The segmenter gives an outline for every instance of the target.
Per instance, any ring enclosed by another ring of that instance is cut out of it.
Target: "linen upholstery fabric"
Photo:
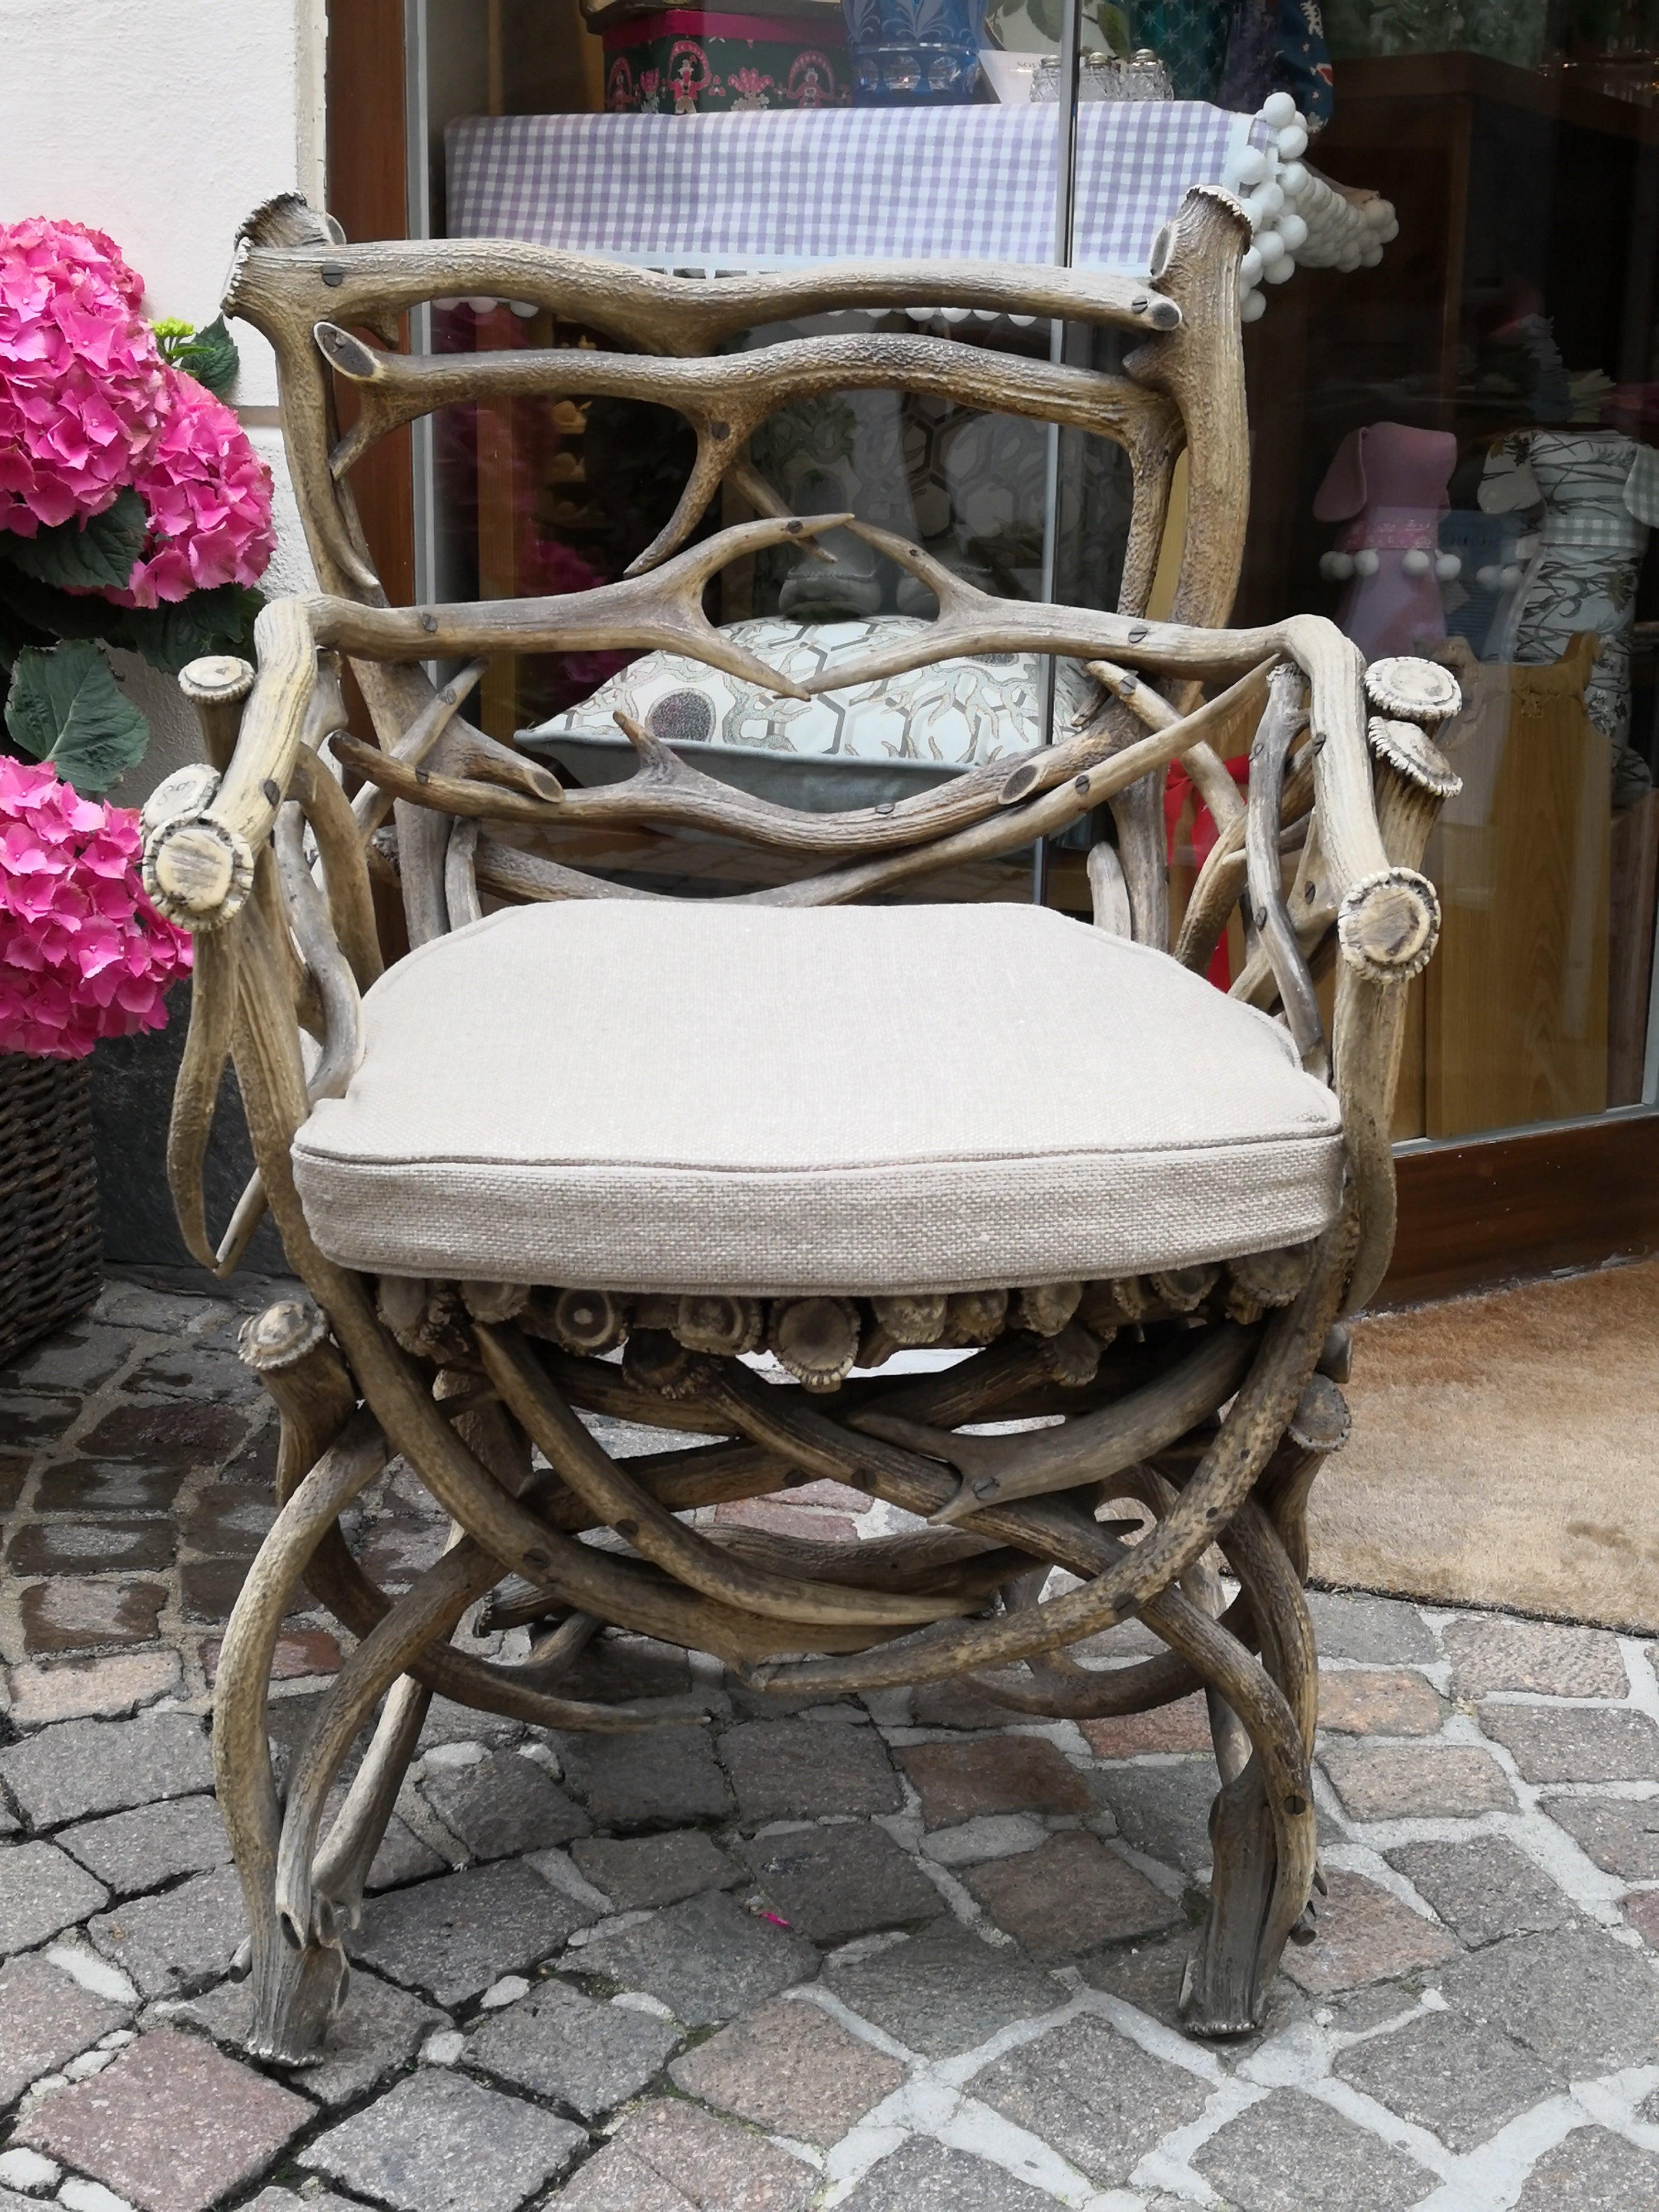
[[[1168,1267],[1310,1238],[1334,1218],[1343,1165],[1334,1097],[1300,1069],[1284,1031],[1159,954],[1050,911],[1009,904],[793,909],[717,903],[600,901],[508,908],[423,947],[390,969],[363,1001],[365,1055],[343,1099],[319,1103],[295,1140],[295,1178],[313,1235],[335,1261],[374,1272],[647,1291],[861,1292],[1012,1285]]]

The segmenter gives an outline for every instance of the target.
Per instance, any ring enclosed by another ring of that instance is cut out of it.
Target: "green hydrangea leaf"
[[[264,602],[261,593],[231,583],[212,589],[194,592],[181,602],[165,604],[156,608],[126,611],[119,635],[112,641],[131,647],[162,673],[176,676],[192,659],[210,654],[231,654],[252,659],[253,622]]]
[[[27,758],[50,761],[60,776],[84,796],[98,796],[143,756],[150,735],[145,716],[123,696],[100,650],[89,641],[72,641],[47,652],[30,647],[17,654],[6,705],[6,726],[14,744]]]
[[[128,644],[125,629],[130,611],[114,605],[100,596],[65,592],[15,569],[0,567],[0,613],[43,635],[27,641],[42,642],[58,639],[99,639],[112,644]]]
[[[177,364],[216,397],[224,398],[236,376],[240,364],[238,349],[222,314],[211,324],[195,331],[176,351]]]
[[[0,556],[25,574],[52,586],[93,590],[108,586],[125,588],[143,549],[149,523],[146,511],[137,492],[125,487],[110,507],[83,522],[75,520],[40,532],[32,540],[10,532],[0,532]]]

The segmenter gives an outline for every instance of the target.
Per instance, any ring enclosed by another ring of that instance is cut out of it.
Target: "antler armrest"
[[[256,620],[257,678],[245,663],[218,659],[191,663],[179,682],[201,714],[210,763],[191,763],[158,785],[143,810],[143,884],[151,902],[165,917],[195,933],[218,929],[239,913],[252,885],[255,856],[269,836],[289,788],[318,690],[319,668],[310,600],[290,599],[269,603]],[[232,719],[242,701],[239,727]]]

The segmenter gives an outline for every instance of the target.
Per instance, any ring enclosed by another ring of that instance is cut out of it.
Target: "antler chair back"
[[[307,1291],[250,1323],[244,1347],[281,1411],[280,1515],[232,1619],[217,1675],[216,1776],[253,1929],[253,2049],[290,2059],[315,2048],[344,1986],[343,1941],[432,1692],[556,1728],[632,1728],[687,1716],[679,1706],[580,1704],[556,1686],[586,1640],[606,1625],[718,1655],[759,1693],[837,1695],[969,1674],[1013,1712],[1105,1716],[1211,1689],[1219,1771],[1211,1902],[1184,2001],[1198,2033],[1246,2029],[1313,1884],[1315,1651],[1302,1590],[1308,1486],[1344,1433],[1345,1314],[1376,1287],[1393,1239],[1390,1100],[1406,987],[1432,951],[1438,912],[1419,863],[1449,773],[1430,734],[1459,703],[1443,670],[1405,659],[1371,667],[1322,620],[1227,631],[1249,495],[1237,274],[1249,227],[1224,194],[1194,191],[1161,238],[1150,277],[949,264],[849,266],[695,283],[504,242],[351,245],[299,201],[276,202],[246,227],[226,301],[276,347],[290,462],[321,592],[270,604],[257,622],[258,661],[191,666],[208,761],[169,780],[147,810],[146,883],[159,908],[197,933],[196,991],[168,1155],[181,1224],[198,1257],[228,1269],[267,1206]],[[841,813],[802,813],[711,780],[636,727],[637,773],[622,785],[571,791],[459,711],[477,669],[434,689],[422,663],[494,653],[671,647],[775,690],[795,690],[704,617],[702,592],[722,563],[846,520],[790,516],[744,458],[749,434],[789,400],[860,384],[895,386],[1086,428],[1126,447],[1136,494],[1119,612],[993,599],[886,532],[864,534],[939,597],[936,623],[825,672],[822,690],[966,653],[1042,652],[1085,659],[1110,696],[1080,732],[903,799]],[[602,392],[667,404],[693,424],[698,458],[672,520],[623,580],[562,598],[394,609],[376,581],[349,490],[352,466],[386,431],[456,399]],[[796,313],[936,301],[1109,324],[1139,335],[1121,377],[879,330],[713,353],[732,333]],[[789,879],[733,897],[680,903],[586,874],[534,849],[538,834],[580,824],[714,831],[780,859]],[[1117,833],[1091,853],[1097,927],[1020,906],[859,906],[968,860],[1013,853],[1105,805]],[[638,349],[421,357],[367,343],[417,302],[457,293],[525,299]],[[264,1744],[266,1686],[280,1620],[302,1577],[359,1639],[279,1800]],[[352,1558],[338,1516],[399,1451],[457,1525],[453,1547],[394,1604]],[[697,1520],[697,1510],[821,1476],[857,1485],[930,1524],[848,1552]],[[222,1243],[208,1235],[200,1166],[226,1056],[234,1056],[259,1171]],[[1193,773],[1221,830],[1170,955],[1161,787],[1173,759]],[[1182,445],[1191,472],[1188,529],[1170,622],[1143,614]],[[1164,1638],[1164,1657],[1093,1672],[1067,1652],[1132,1613]],[[689,1448],[613,1462],[578,1409],[689,1432]],[[414,951],[382,976],[369,866],[396,868]],[[485,1661],[448,1640],[480,1599],[484,1626],[537,1625],[527,1662]],[[1237,907],[1248,955],[1230,1001],[1199,979]],[[763,518],[684,544],[727,477]],[[322,1808],[347,1751],[385,1698],[370,1747],[327,1837]],[[923,1375],[872,1372],[913,1344],[958,1346],[961,1363]],[[379,744],[344,735],[341,659],[358,678]],[[1326,1039],[1315,977],[1335,968],[1335,1024]],[[993,1437],[964,1428],[1042,1415],[1059,1424]],[[356,420],[338,434],[335,380],[356,388]],[[328,744],[363,784],[349,800],[322,754]],[[1248,799],[1221,763],[1249,744]]]

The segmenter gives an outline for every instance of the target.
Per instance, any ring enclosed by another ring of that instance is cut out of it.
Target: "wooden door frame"
[[[404,0],[333,0],[328,9],[325,75],[325,186],[328,207],[353,240],[403,238],[409,233]],[[353,471],[351,483],[377,571],[392,603],[409,605],[415,599],[415,538],[412,441],[407,427],[380,441]]]
[[[1407,1152],[1399,1158],[1400,1228],[1392,1268],[1377,1303],[1397,1305],[1448,1296],[1521,1278],[1659,1251],[1659,1111]],[[337,0],[330,11],[327,58],[327,187],[330,209],[353,239],[403,237],[408,230],[404,0]],[[414,598],[414,511],[411,447],[407,434],[383,441],[353,476],[376,564],[392,597],[406,603]]]

